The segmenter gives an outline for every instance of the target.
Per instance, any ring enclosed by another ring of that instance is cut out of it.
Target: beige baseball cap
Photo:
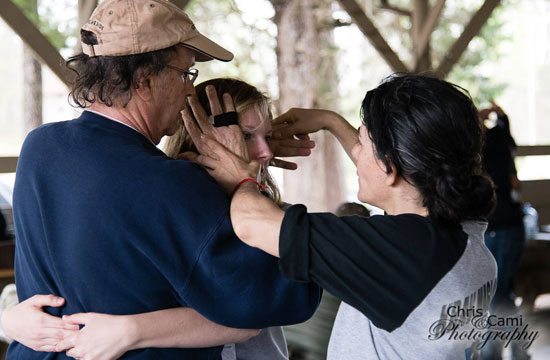
[[[214,59],[225,61],[233,60],[233,54],[200,33],[187,15],[179,8],[167,0],[104,0],[94,11],[88,21],[81,29],[81,42],[83,52],[89,56],[119,56],[139,54],[167,48],[177,44],[181,44],[196,51],[195,61],[208,61]]]

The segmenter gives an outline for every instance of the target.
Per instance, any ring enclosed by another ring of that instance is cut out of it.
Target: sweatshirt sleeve
[[[290,279],[303,282],[314,282],[357,309],[370,319],[377,327],[390,331],[399,327],[446,273],[455,265],[465,249],[467,237],[459,228],[435,228],[428,219],[414,214],[374,216],[367,218],[352,216],[340,217],[327,213],[308,214],[304,205],[295,205],[286,210],[281,229],[279,247],[281,272]]]
[[[321,298],[321,289],[315,283],[301,283],[285,278],[279,270],[278,259],[258,249],[250,247],[238,239],[234,234],[228,212],[210,239],[202,250],[195,264],[183,297],[186,303],[211,320],[222,325],[238,328],[262,328],[300,323],[310,318],[317,308]]]

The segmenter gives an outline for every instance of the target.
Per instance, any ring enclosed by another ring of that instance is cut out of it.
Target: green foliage
[[[469,90],[472,97],[477,105],[487,104],[492,99],[503,93],[507,85],[492,78],[491,66],[497,63],[502,53],[500,45],[511,40],[511,35],[502,30],[505,26],[505,13],[513,7],[513,0],[504,0],[494,11],[477,36],[473,38],[468,47],[448,76],[448,80],[458,84]],[[467,24],[471,17],[483,2],[481,1],[468,8],[461,2],[441,21],[436,32],[432,35],[432,41],[435,57],[441,60],[446,50],[450,48],[456,39],[456,34],[458,29],[462,32],[463,25]]]
[[[469,90],[474,100],[478,105],[485,103],[501,94],[505,90],[507,85],[494,79],[491,71],[492,65],[497,63],[502,53],[500,45],[511,40],[511,34],[505,32],[506,18],[518,0],[502,0],[500,5],[496,8],[478,35],[474,37],[448,76],[448,80],[458,84]],[[476,12],[481,7],[485,0],[448,0],[441,15],[437,26],[432,34],[430,43],[433,68],[437,69],[438,65]],[[412,41],[409,32],[411,28],[411,22],[410,17],[393,13],[386,10],[377,9],[379,2],[375,1],[375,11],[374,16],[376,23],[386,39],[399,38],[399,42],[393,42],[393,47],[402,59],[410,65],[412,61],[411,51],[412,47]],[[412,0],[393,0],[388,3],[399,8],[412,10]],[[430,6],[435,5],[435,0],[430,0]]]
[[[39,5],[38,0],[7,0],[9,1],[13,1],[23,12],[37,27],[47,39],[51,42],[53,46],[59,50],[66,47],[66,41],[71,32],[70,30],[61,31],[60,24],[55,23],[52,19],[54,19],[53,12],[55,10],[51,7],[47,7],[41,8],[41,12],[40,16],[38,10]]]
[[[200,70],[199,81],[200,82],[216,77],[236,77],[257,86],[260,90],[268,92],[273,98],[277,98],[277,61],[275,53],[276,39],[276,27],[272,21],[273,11],[271,6],[266,0],[260,14],[250,15],[250,9],[244,8],[246,4],[238,4],[233,0],[194,0],[189,3],[184,10],[193,20],[200,32],[221,44],[234,53],[235,57],[233,61],[226,63],[215,61],[203,63],[197,63],[196,67]]]

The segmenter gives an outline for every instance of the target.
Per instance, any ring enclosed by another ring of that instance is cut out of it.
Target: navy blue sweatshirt
[[[85,110],[79,119],[44,125],[30,133],[25,141],[18,163],[14,196],[14,217],[16,232],[15,273],[19,300],[23,301],[35,294],[54,294],[66,298],[66,305],[61,308],[47,308],[48,313],[58,316],[80,312],[96,312],[112,314],[133,314],[181,306],[192,307],[209,319],[223,325],[240,328],[259,328],[303,322],[313,314],[320,299],[320,289],[316,285],[293,282],[283,277],[279,272],[277,259],[259,250],[245,245],[234,234],[229,216],[229,198],[203,169],[191,162],[169,159],[145,137],[127,126]],[[144,349],[128,352],[123,359],[219,359],[221,347],[204,349]],[[66,359],[65,353],[36,353],[15,341],[9,348],[8,359]]]

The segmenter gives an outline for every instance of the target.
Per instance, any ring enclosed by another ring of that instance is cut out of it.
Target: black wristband
[[[238,117],[237,112],[233,111],[234,112],[229,112],[214,116],[214,127],[228,126],[233,125],[238,125]]]

